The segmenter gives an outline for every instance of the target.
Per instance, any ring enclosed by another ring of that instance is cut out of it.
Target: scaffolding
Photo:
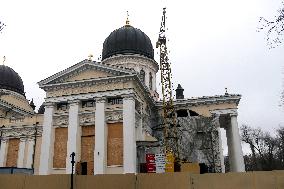
[[[174,107],[173,103],[172,86],[172,80],[171,65],[169,61],[167,48],[166,43],[167,41],[165,33],[166,31],[166,8],[163,8],[163,12],[159,36],[158,40],[156,44],[156,48],[159,48],[160,52],[160,60],[161,80],[162,90],[163,106],[162,108],[163,112],[162,116],[163,118],[162,122],[163,128],[163,132],[164,136],[163,139],[164,153],[167,154],[172,153],[177,161],[179,161],[179,153],[178,142],[177,129],[176,116]]]

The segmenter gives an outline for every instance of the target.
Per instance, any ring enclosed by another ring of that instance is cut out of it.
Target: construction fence
[[[284,171],[268,171],[266,172],[229,173],[223,174],[191,174],[183,172],[177,173],[149,174],[143,174],[99,175],[92,176],[86,175],[74,175],[74,189],[284,189]],[[50,175],[44,176],[34,175],[0,175],[0,189],[70,189],[71,185],[70,182],[71,180],[70,175]]]

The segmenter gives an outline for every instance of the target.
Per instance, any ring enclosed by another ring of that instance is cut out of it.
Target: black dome
[[[24,95],[24,87],[23,82],[21,78],[13,69],[9,67],[4,65],[0,65],[0,89],[5,89],[9,90],[14,91],[23,95]]]
[[[154,52],[152,44],[150,38],[143,32],[139,29],[133,27],[129,25],[127,25],[113,31],[105,40],[103,46],[102,56],[102,60],[103,60],[114,55],[121,54],[138,54],[143,55],[149,58],[154,59]]]

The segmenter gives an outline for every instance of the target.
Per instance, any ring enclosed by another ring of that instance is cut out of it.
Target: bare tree
[[[2,32],[2,31],[6,25],[2,22],[0,20],[0,32]]]
[[[263,17],[260,17],[259,24],[260,22],[260,27],[258,27],[258,31],[265,30],[266,30],[266,36],[267,46],[268,44],[269,48],[273,48],[280,45],[283,41],[284,27],[284,1],[282,1],[282,7],[277,11],[277,15],[271,20],[269,20]]]
[[[249,127],[251,126],[246,125],[242,125],[241,129],[241,133],[242,141],[246,143],[250,146],[250,149],[252,153],[252,161],[253,165],[252,166],[254,170],[259,170],[261,169],[260,165],[261,166],[257,161],[257,150],[261,156],[262,152],[262,151],[260,148],[260,138],[263,134],[261,130],[260,129],[256,129]]]
[[[269,132],[264,132],[259,128],[256,129],[244,124],[241,128],[241,133],[242,139],[245,143],[249,144],[251,150],[251,154],[246,156],[245,159],[246,169],[250,171],[255,170],[265,170],[284,169],[284,127],[280,127],[280,128],[276,130],[276,137],[272,136]]]
[[[283,167],[284,167],[284,127],[281,127],[276,130],[277,135],[276,133],[277,137],[277,142],[276,146],[277,150],[276,155],[279,161],[280,166]]]

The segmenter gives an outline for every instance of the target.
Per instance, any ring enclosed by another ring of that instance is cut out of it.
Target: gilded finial
[[[225,91],[225,95],[228,95],[228,90],[226,86]]]
[[[89,54],[88,59],[90,61],[92,61],[93,55],[91,54]]]
[[[129,12],[127,11],[126,25],[124,26],[130,26],[129,16]]]
[[[2,64],[5,65],[6,57],[7,56],[3,56],[3,60]]]

